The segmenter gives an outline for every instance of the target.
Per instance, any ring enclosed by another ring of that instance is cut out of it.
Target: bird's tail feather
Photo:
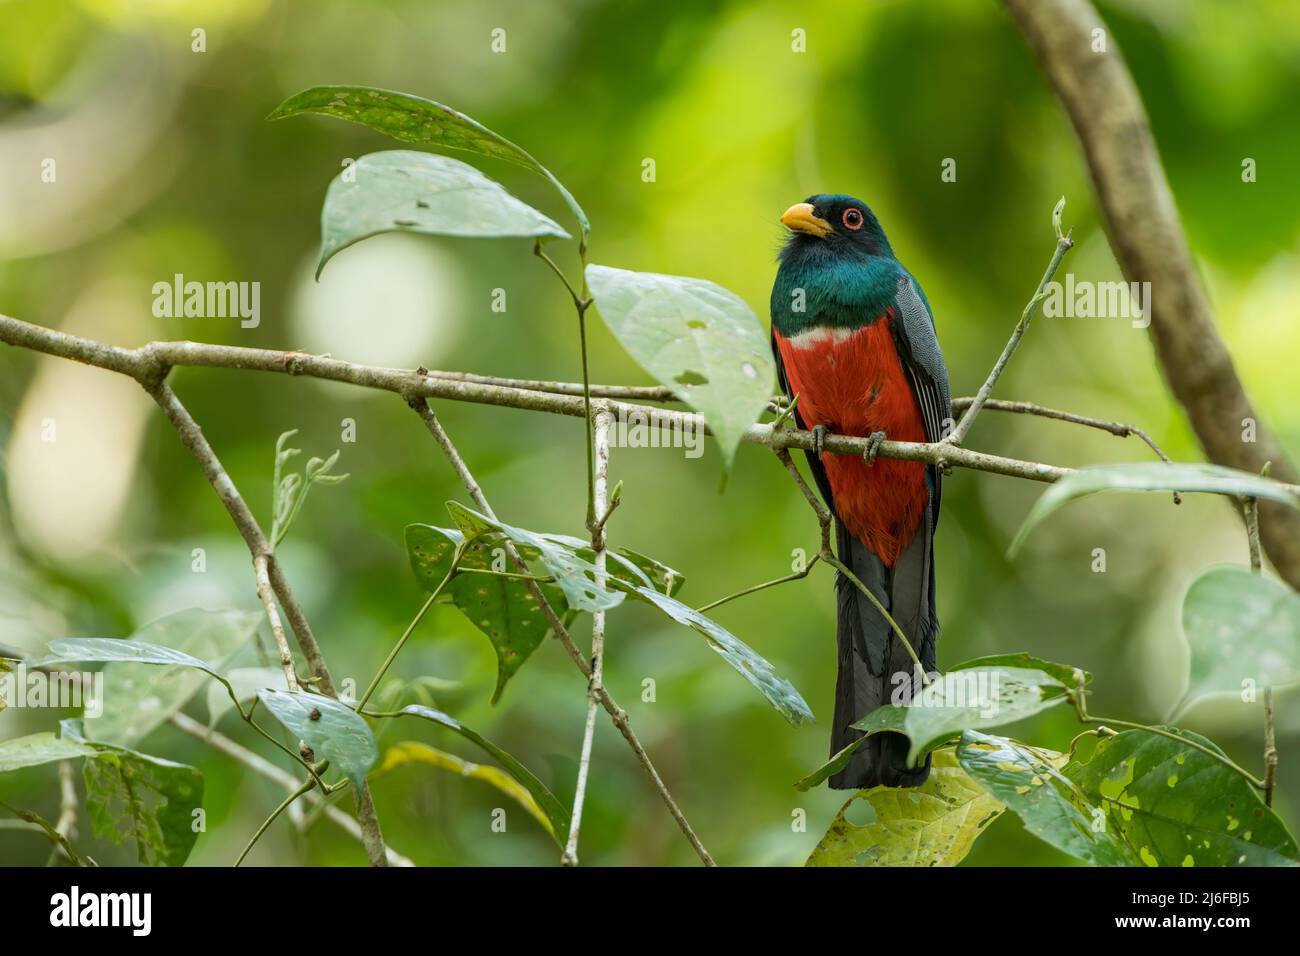
[[[894,690],[915,679],[915,663],[887,621],[856,585],[842,574],[836,576],[838,669],[831,749],[833,755],[863,735],[850,726],[879,707],[892,702]],[[927,673],[935,669],[935,638],[938,628],[934,612],[933,527],[929,509],[913,541],[891,569],[837,521],[837,549],[841,560],[888,610],[916,651]],[[920,767],[908,766],[908,739],[900,734],[886,732],[875,735],[856,750],[847,766],[829,779],[830,788],[859,789],[880,785],[917,786],[927,780],[930,764],[928,755]]]

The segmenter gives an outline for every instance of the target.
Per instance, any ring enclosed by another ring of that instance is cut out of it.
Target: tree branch
[[[1160,367],[1175,398],[1182,405],[1207,457],[1213,462],[1256,474],[1271,459],[1275,477],[1288,484],[1300,479],[1277,438],[1256,413],[1235,370],[1230,353],[1217,332],[1160,160],[1142,101],[1113,37],[1088,0],[1003,0],[1006,7],[1066,109],[1081,142],[1110,243],[1127,280],[1146,283],[1160,294],[1149,301],[1150,332]],[[1272,501],[1260,504],[1262,542],[1276,570],[1294,587],[1300,588],[1300,514]],[[1093,52],[1094,35],[1104,38],[1105,52]],[[1254,423],[1254,441],[1243,438],[1247,422]]]
[[[596,712],[603,687],[604,641],[606,622],[606,610],[598,609],[592,613],[592,648],[588,689],[588,706],[569,832],[562,860],[563,865],[574,866],[578,863],[577,850],[594,737]],[[599,588],[605,588],[606,548],[605,524],[612,509],[609,502],[608,479],[610,449],[608,436],[613,417],[603,408],[595,415],[594,436],[595,467],[594,486],[594,506],[595,520],[592,531],[593,562],[596,572],[594,583]]]
[[[299,781],[264,758],[221,733],[206,727],[201,723],[182,712],[176,712],[170,719],[171,724],[188,735],[205,743],[235,760],[263,778],[291,791],[299,786]],[[359,841],[364,842],[362,831],[356,819],[332,805],[327,804],[323,811],[325,816]],[[385,849],[387,860],[390,866],[408,867],[415,866],[411,860],[390,848]],[[321,797],[314,791],[306,796],[309,803],[322,803]]]
[[[279,597],[294,629],[296,638],[324,693],[337,697],[328,668],[302,611],[274,557],[264,533],[195,421],[163,378],[167,368],[147,359],[140,359],[134,371],[122,370],[139,381],[168,417],[182,442],[196,460],[239,531],[256,562],[261,557],[267,567],[271,585]],[[387,866],[382,833],[368,785],[364,781],[357,791],[358,814],[369,860],[373,866]]]
[[[603,686],[594,689],[601,704],[630,747],[658,794],[699,857],[708,866],[716,865],[680,809],[633,730],[627,715]],[[477,507],[487,516],[496,521],[495,513],[482,490],[434,413],[421,395],[407,395],[407,402],[419,416],[446,457]],[[545,616],[554,635],[575,665],[589,681],[593,670],[577,647],[567,629],[535,581],[527,581],[527,587]],[[527,574],[528,568],[511,541],[502,542],[509,558],[519,572]],[[583,415],[582,399],[577,400],[577,415]],[[610,411],[610,403],[605,402],[601,410]]]
[[[1063,197],[1053,212],[1053,223],[1056,230],[1057,240],[1052,256],[1034,294],[1026,306],[1003,351],[969,405],[966,411],[946,440],[954,445],[961,445],[977,417],[988,400],[992,390],[1001,376],[1029,326],[1040,303],[1046,294],[1046,287],[1055,274],[1066,252],[1072,247],[1073,243],[1069,233],[1062,234],[1060,228],[1060,214],[1065,202]]]
[[[299,688],[293,658],[275,602],[274,591],[270,581],[268,566],[269,556],[263,552],[254,557],[254,564],[257,594],[262,603],[276,642],[282,668],[284,672],[289,692],[297,692]]]

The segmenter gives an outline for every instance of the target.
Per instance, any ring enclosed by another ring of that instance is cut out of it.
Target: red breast
[[[798,412],[808,428],[823,424],[833,433],[864,437],[881,430],[892,440],[924,442],[926,438],[920,407],[899,358],[890,327],[894,317],[892,308],[872,324],[853,329],[816,328],[787,339],[776,332],[776,340],[792,394],[798,395]],[[879,458],[872,467],[858,457],[823,453],[822,459],[835,500],[835,511],[846,527],[888,566],[893,566],[916,533],[929,500],[923,463]]]

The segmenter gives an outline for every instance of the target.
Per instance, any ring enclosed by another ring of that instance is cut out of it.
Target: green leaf
[[[544,783],[515,758],[505,751],[446,713],[419,705],[408,705],[398,713],[423,718],[455,732],[476,745],[495,759],[527,790],[551,824],[552,834],[559,845],[563,846],[567,839],[570,818],[567,810]]]
[[[524,580],[467,572],[454,578],[444,590],[445,599],[458,608],[488,639],[497,657],[497,681],[491,702],[499,700],[508,681],[522,666],[551,631],[549,622]],[[406,528],[406,542],[409,560],[417,579],[426,590],[434,590],[447,574],[455,550],[465,537],[458,529],[444,529],[414,523]],[[500,556],[493,554],[494,547],[485,542],[468,550],[461,560],[461,567],[491,569]],[[541,589],[556,612],[563,618],[568,610],[563,591],[545,583]],[[514,571],[513,566],[500,566],[498,570]]]
[[[474,538],[495,533],[507,537],[518,546],[532,550],[563,592],[570,608],[590,611],[613,608],[623,601],[623,594],[609,588],[598,587],[595,582],[597,570],[592,562],[580,556],[570,542],[576,540],[520,529],[486,517],[456,502],[447,502],[446,506],[452,520],[464,535]]]
[[[1008,553],[1014,556],[1032,530],[1045,518],[1069,501],[1104,491],[1168,491],[1214,493],[1242,497],[1257,497],[1300,508],[1300,497],[1281,483],[1245,472],[1217,465],[1185,463],[1146,462],[1142,463],[1090,466],[1078,469],[1050,486],[1038,499],[1012,543]]]
[[[1128,855],[1149,865],[1174,866],[1295,865],[1299,856],[1295,840],[1272,809],[1265,806],[1256,789],[1239,774],[1202,751],[1181,742],[1142,730],[1129,730],[1099,741],[1088,761],[1073,760],[1062,773],[1078,787],[1103,817],[1108,830],[1126,849]],[[1167,728],[1184,739],[1221,754],[1221,750],[1205,738],[1191,732]]]
[[[460,237],[547,237],[570,238],[567,232],[549,218],[511,195],[501,186],[471,166],[451,158],[429,153],[400,150],[369,154],[338,175],[330,184],[322,211],[322,243],[317,275],[337,252],[365,238],[394,231]]]
[[[297,428],[282,433],[277,440],[273,468],[273,517],[270,541],[272,550],[280,543],[296,519],[304,504],[311,487],[316,484],[329,485],[339,484],[348,478],[349,474],[334,475],[330,473],[341,455],[338,449],[326,459],[314,457],[309,459],[302,474],[294,472],[283,474],[284,467],[290,459],[301,453],[301,449],[286,446],[286,441],[298,433]]]
[[[631,356],[663,385],[672,389],[705,418],[718,442],[726,471],[744,434],[765,409],[774,389],[774,366],[769,342],[752,310],[735,294],[706,280],[636,272],[589,264],[585,272],[592,294],[605,322]]]
[[[890,704],[879,708],[852,726],[865,732],[865,736],[851,743],[811,774],[796,783],[796,789],[806,790],[820,783],[847,765],[852,755],[872,734],[888,731],[902,733],[910,739],[909,763],[916,766],[927,752],[970,728],[991,728],[1016,722],[1065,701],[1066,685],[1050,674],[1040,669],[1000,666],[981,666],[952,671],[937,678],[907,705]]]
[[[1182,613],[1183,630],[1190,650],[1189,681],[1183,713],[1195,700],[1210,694],[1227,691],[1240,693],[1246,680],[1258,687],[1279,686],[1300,681],[1300,596],[1283,584],[1239,567],[1218,567],[1204,572],[1192,583],[1184,599]]]
[[[211,665],[183,651],[155,644],[125,639],[97,638],[57,639],[48,643],[48,656],[31,663],[28,667],[53,667],[58,664],[69,662],[120,662],[191,667],[203,671],[213,677],[222,679],[222,675]]]
[[[256,699],[260,690],[286,684],[283,668],[259,666],[233,669],[226,674],[230,690],[218,683],[209,684],[207,693],[208,725],[213,728],[227,712],[233,709],[237,700],[242,706]]]
[[[86,756],[95,753],[94,749],[86,745],[59,737],[52,732],[46,731],[0,742],[0,773],[7,772],[58,761]]]
[[[654,559],[627,548],[618,548],[607,551],[607,573],[612,577],[633,585],[649,587],[671,597],[678,593],[686,580],[684,575]],[[595,556],[588,544],[579,553],[586,557]]]
[[[128,836],[136,840],[138,862],[147,865],[181,866],[188,857],[199,834],[194,825],[194,812],[202,806],[204,787],[203,775],[194,767],[147,755],[129,749],[84,739],[79,721],[66,720],[61,723],[63,739],[89,747],[96,753],[88,754],[84,769],[87,812],[96,835],[121,845]]]
[[[1100,866],[1134,865],[1139,861],[1115,836],[1107,826],[1103,812],[1075,796],[1058,769],[1066,760],[1063,754],[1033,749],[1010,739],[967,730],[956,751],[959,763],[971,777],[1021,818],[1026,830],[1072,857]]]
[[[985,656],[950,666],[949,671],[964,670],[987,667],[1007,667],[1040,670],[1053,677],[1065,686],[1073,688],[1091,683],[1093,675],[1077,667],[1044,660],[1022,652]]]
[[[364,719],[351,708],[337,700],[320,695],[263,688],[258,694],[258,698],[290,732],[311,748],[317,761],[326,760],[351,780],[359,791],[367,774],[378,758],[378,749],[371,729]]]
[[[267,118],[272,121],[306,113],[325,114],[361,124],[403,142],[419,143],[472,152],[513,163],[542,175],[557,189],[579,222],[584,242],[590,231],[588,218],[575,199],[553,174],[522,149],[476,121],[442,104],[413,95],[366,87],[333,85],[313,87],[286,99]]]
[[[125,746],[133,746],[182,707],[208,681],[203,671],[217,671],[252,639],[261,620],[260,615],[233,611],[211,611],[191,609],[166,616],[142,628],[131,637],[131,644],[170,648],[204,664],[201,670],[187,660],[168,667],[157,666],[157,662],[141,663],[115,662],[103,668],[103,714],[85,719],[85,732],[93,739]],[[214,693],[225,696],[224,686],[209,685]]]
[[[675,621],[691,628],[705,637],[711,649],[717,653],[760,692],[770,704],[792,724],[797,726],[804,720],[813,721],[814,717],[807,704],[793,685],[778,676],[770,663],[716,622],[673,598],[653,588],[623,583],[619,583],[627,592],[654,606]]]
[[[916,788],[894,788],[882,786],[860,791],[842,807],[827,832],[807,860],[806,866],[954,866],[964,858],[983,829],[1003,812],[1004,805],[992,797],[959,766],[952,747],[935,751],[931,772],[924,785]],[[852,806],[855,817],[866,811],[870,818],[858,825],[846,818]]]
[[[407,764],[419,763],[444,769],[468,779],[475,779],[489,784],[522,806],[545,830],[554,839],[556,835],[552,822],[541,809],[529,791],[505,771],[495,767],[477,764],[419,742],[407,741],[392,745],[386,750],[379,772],[385,772]]]

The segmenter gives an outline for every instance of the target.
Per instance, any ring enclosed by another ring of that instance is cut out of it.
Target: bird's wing
[[[951,429],[953,423],[949,379],[937,338],[932,312],[920,286],[905,270],[899,277],[893,306],[897,320],[892,325],[900,358],[911,382],[922,412],[927,440],[933,442],[941,440]],[[938,469],[930,468],[933,485],[932,511],[937,521],[940,494]]]

